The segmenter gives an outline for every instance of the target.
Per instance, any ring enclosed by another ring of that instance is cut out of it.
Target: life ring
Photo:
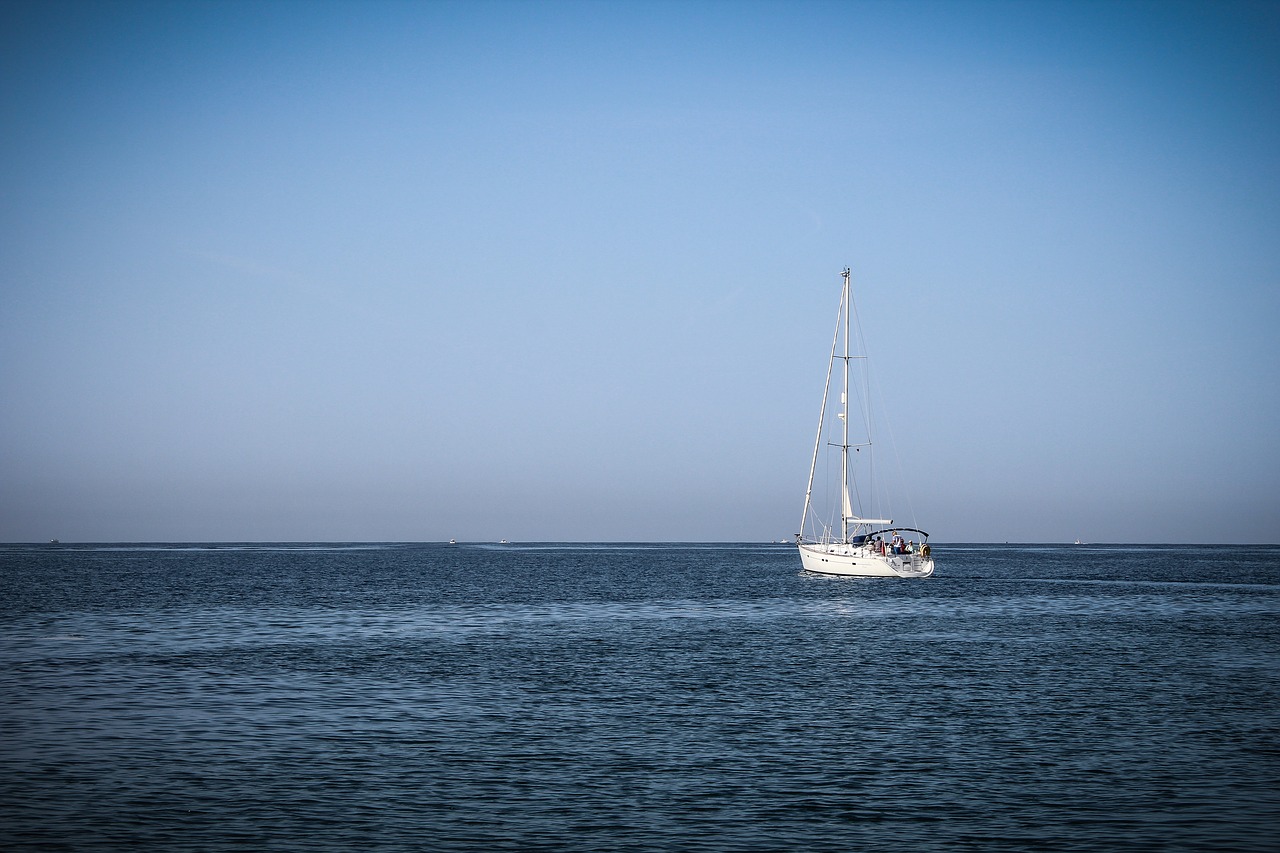
[[[926,543],[922,546],[921,553],[922,557],[929,558],[931,551],[930,545]]]

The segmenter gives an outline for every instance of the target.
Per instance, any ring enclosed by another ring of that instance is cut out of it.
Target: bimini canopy
[[[925,539],[930,535],[926,532],[915,528],[897,527],[890,527],[867,534],[867,538],[885,533],[892,533],[913,532],[921,534]]]

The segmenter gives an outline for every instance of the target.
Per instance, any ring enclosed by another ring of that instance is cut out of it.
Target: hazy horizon
[[[616,550],[673,547],[762,547],[793,548],[795,543],[766,540],[716,540],[694,541],[640,540],[627,541],[593,540],[458,540],[454,542],[447,540],[142,540],[54,541],[5,542],[0,545],[18,547],[103,546],[111,550],[147,549],[168,550],[188,550],[206,547],[221,549],[239,547],[296,550],[355,550],[386,547],[431,545],[446,547],[477,546],[516,550],[525,549],[563,549]],[[932,545],[944,547],[1075,548],[1115,548],[1120,549],[1165,548],[1186,549],[1223,547],[1221,542],[1099,542],[943,541],[931,536],[929,541]],[[1278,543],[1239,543],[1241,548],[1274,548]]]
[[[0,94],[8,121],[0,161],[0,542],[210,542],[776,542],[797,532],[843,267],[850,267],[891,430],[888,468],[906,480],[910,511],[894,521],[928,530],[936,543],[1280,543],[1280,239],[1280,5],[1258,2],[212,3],[8,3],[0,11]]]

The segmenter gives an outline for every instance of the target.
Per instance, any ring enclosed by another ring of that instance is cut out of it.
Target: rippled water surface
[[[0,841],[6,849],[182,849],[577,850],[1249,850],[1275,850],[1280,831],[1280,547],[937,546],[938,575],[928,580],[830,579],[800,574],[795,549],[783,546],[389,545],[50,546],[0,546]]]

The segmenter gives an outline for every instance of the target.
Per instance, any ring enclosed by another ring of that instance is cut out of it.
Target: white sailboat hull
[[[918,578],[929,577],[934,572],[934,561],[919,554],[881,555],[867,547],[835,543],[831,544],[801,544],[799,549],[803,570],[828,575],[871,577],[899,577]]]

